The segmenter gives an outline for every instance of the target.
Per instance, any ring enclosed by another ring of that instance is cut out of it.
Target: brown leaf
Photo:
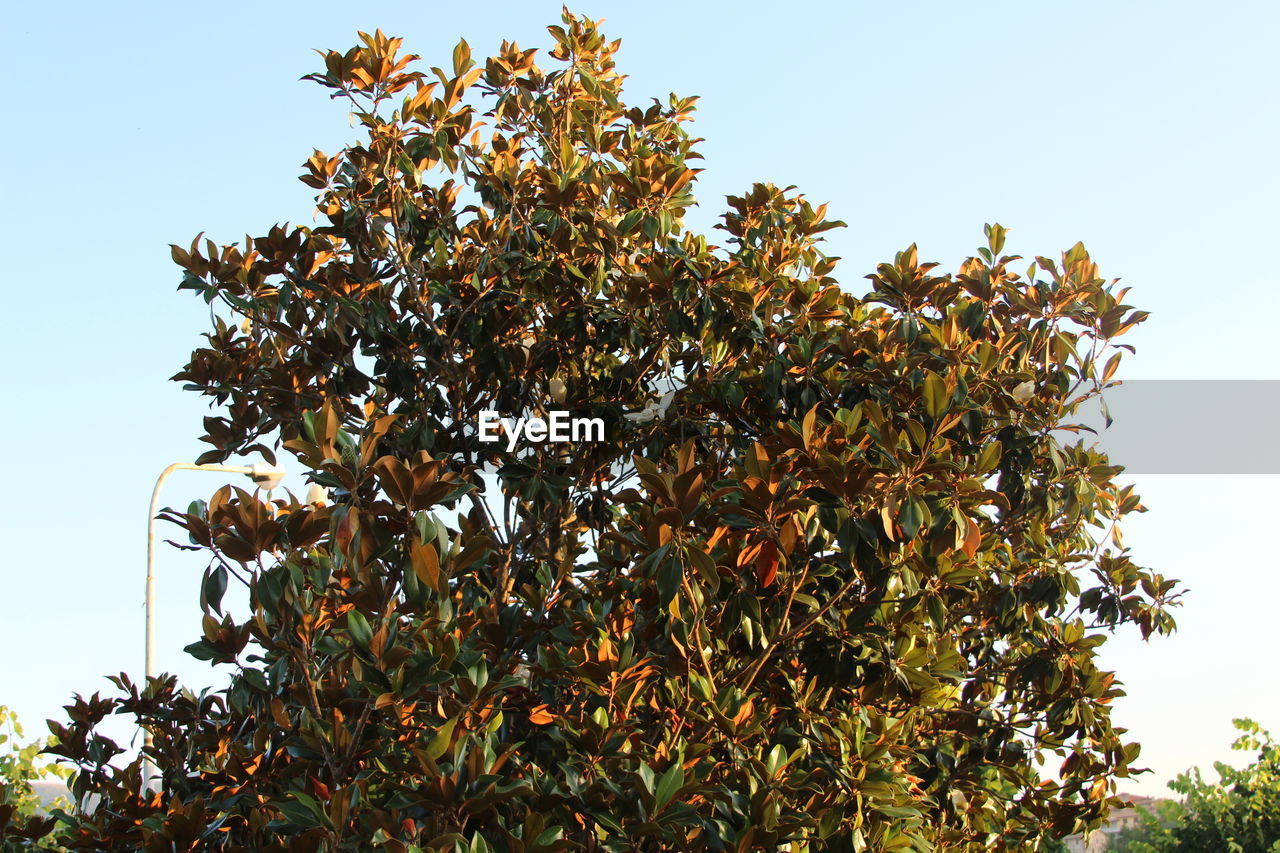
[[[756,577],[760,586],[766,588],[772,585],[776,577],[779,564],[779,557],[776,544],[771,540],[765,540],[761,545],[755,560],[756,572]]]

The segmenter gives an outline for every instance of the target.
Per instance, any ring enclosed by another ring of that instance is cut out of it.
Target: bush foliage
[[[864,296],[839,287],[820,235],[840,224],[792,190],[760,183],[728,201],[719,244],[685,226],[699,161],[690,97],[626,106],[613,42],[593,22],[565,13],[545,67],[512,42],[478,65],[462,42],[447,67],[426,69],[379,31],[346,52],[328,52],[313,79],[351,109],[363,137],[333,156],[315,151],[301,179],[318,191],[318,226],[281,226],[232,246],[198,241],[172,250],[187,289],[212,305],[213,329],[177,378],[217,407],[205,421],[206,462],[241,454],[288,455],[330,499],[264,498],[232,487],[169,517],[210,560],[202,592],[203,636],[188,651],[234,673],[228,689],[192,695],[167,676],[142,686],[119,676],[120,697],[76,699],[56,751],[79,767],[75,792],[103,797],[97,811],[66,816],[63,844],[93,850],[688,851],[1016,850],[1099,819],[1138,752],[1109,721],[1118,682],[1095,664],[1106,630],[1132,622],[1144,635],[1170,630],[1175,584],[1131,562],[1115,523],[1141,505],[1112,462],[1059,429],[1113,377],[1122,348],[1112,342],[1142,319],[1081,247],[1019,267],[1000,225],[987,226],[985,245],[949,275],[908,248],[877,269]],[[532,415],[560,409],[605,421],[607,441],[571,446],[479,442],[479,412]],[[128,714],[153,734],[160,790],[140,796],[141,766],[94,729],[109,714]],[[228,583],[246,585],[251,609],[239,619],[221,607]]]
[[[1120,833],[1113,847],[1117,853],[1199,853],[1203,851],[1229,851],[1233,853],[1277,853],[1280,849],[1280,747],[1267,731],[1250,719],[1238,719],[1233,722],[1242,735],[1232,744],[1232,749],[1256,751],[1255,760],[1241,770],[1221,762],[1215,764],[1218,782],[1208,782],[1197,767],[1180,775],[1168,785],[1182,800],[1161,802],[1156,813],[1144,815],[1142,826]]]
[[[15,711],[0,704],[0,851],[13,847],[19,849],[32,839],[42,837],[52,830],[54,819],[44,813],[48,811],[33,783],[47,780],[64,779],[70,774],[67,768],[50,764],[47,758],[41,757],[41,753],[57,744],[53,739],[26,741],[23,727]],[[62,798],[58,798],[53,805],[64,807],[70,805]]]

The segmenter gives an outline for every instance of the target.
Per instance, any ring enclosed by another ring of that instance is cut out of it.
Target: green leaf
[[[713,559],[706,553],[695,546],[688,549],[687,554],[689,560],[694,566],[699,576],[713,595],[718,591],[720,584],[720,578]]]
[[[937,374],[931,371],[925,371],[924,393],[923,393],[926,411],[931,417],[937,418],[946,410],[948,403],[948,398],[945,380]]]
[[[469,46],[465,40],[461,40],[454,48],[452,59],[454,72],[455,76],[461,76],[472,67],[474,63],[471,58],[471,52]]]
[[[457,724],[457,718],[453,718],[444,723],[437,731],[427,746],[425,751],[430,758],[434,760],[439,759],[450,747],[454,730]]]
[[[290,821],[305,826],[316,826],[331,825],[328,816],[316,800],[304,792],[295,790],[289,792],[291,799],[274,804],[288,817]]]
[[[655,795],[656,808],[660,809],[670,802],[676,794],[684,785],[685,776],[682,764],[677,759],[658,780]]]
[[[646,791],[653,792],[654,788],[654,777],[652,769],[646,764],[640,764],[636,771],[641,783]]]
[[[779,770],[786,764],[787,754],[782,744],[776,744],[770,752],[766,760],[766,769],[770,777],[776,776]]]
[[[229,576],[226,568],[221,565],[206,573],[202,584],[201,595],[203,603],[216,612],[221,616],[221,601],[227,589]]]
[[[908,499],[900,509],[896,521],[906,537],[912,539],[919,531],[924,519],[922,508],[916,499]]]
[[[1001,458],[1003,449],[1001,443],[997,441],[993,441],[984,446],[979,456],[977,463],[977,469],[979,473],[985,473],[994,470]]]
[[[368,649],[372,639],[372,632],[368,622],[364,615],[354,609],[347,613],[347,623],[348,631],[357,645],[364,649]]]
[[[419,539],[424,545],[436,541],[438,528],[435,519],[431,514],[424,510],[417,513],[414,520]]]

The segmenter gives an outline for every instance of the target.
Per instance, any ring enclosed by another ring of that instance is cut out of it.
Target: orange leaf
[[[963,545],[964,553],[970,558],[974,557],[981,542],[981,534],[979,524],[975,521],[969,518],[968,523],[968,527]]]
[[[769,587],[774,581],[778,572],[779,558],[776,544],[771,540],[765,540],[761,545],[755,560],[757,582],[763,587]]]
[[[419,580],[431,588],[438,591],[440,587],[440,570],[438,556],[434,546],[430,544],[413,545],[410,554],[412,567]]]
[[[536,725],[545,725],[555,721],[555,716],[547,710],[548,706],[545,704],[537,706],[531,710],[529,717],[531,722]]]

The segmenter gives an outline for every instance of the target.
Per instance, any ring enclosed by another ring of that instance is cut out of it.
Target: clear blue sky
[[[1105,271],[1133,286],[1131,301],[1152,312],[1127,378],[1280,378],[1271,323],[1280,308],[1272,251],[1278,222],[1280,4],[1266,3],[665,2],[576,4],[624,40],[621,64],[636,102],[672,91],[703,96],[696,131],[706,139],[697,224],[714,222],[725,196],[760,180],[796,185],[851,226],[829,241],[849,285],[914,240],[928,258],[952,268],[979,242],[984,221],[1010,226],[1012,250],[1051,255],[1083,239]],[[166,463],[196,456],[203,403],[169,381],[208,324],[200,301],[179,292],[167,245],[204,232],[224,243],[282,221],[309,222],[311,191],[293,178],[314,146],[332,152],[351,136],[343,109],[299,76],[318,68],[313,48],[347,48],[360,28],[405,36],[409,49],[442,66],[458,36],[483,55],[507,38],[542,48],[559,2],[135,5],[27,3],[8,8],[4,37],[8,86],[0,259],[5,295],[0,354],[7,484],[0,496],[6,590],[0,598],[0,698],[33,724],[55,714],[74,691],[110,690],[103,673],[141,670],[144,522],[151,483]],[[1226,756],[1231,716],[1250,715],[1280,730],[1274,617],[1280,582],[1271,516],[1275,477],[1138,477],[1151,511],[1128,529],[1139,559],[1191,586],[1179,636],[1146,645],[1125,635],[1105,655],[1129,688],[1116,713],[1146,745],[1144,759],[1157,773],[1126,789],[1159,794],[1169,775]],[[198,563],[168,550],[161,555],[161,666],[199,685],[210,671],[180,652],[198,631]],[[165,501],[181,506],[220,485],[207,473],[173,477]],[[1205,419],[1206,441],[1226,439],[1230,413],[1190,412]]]

